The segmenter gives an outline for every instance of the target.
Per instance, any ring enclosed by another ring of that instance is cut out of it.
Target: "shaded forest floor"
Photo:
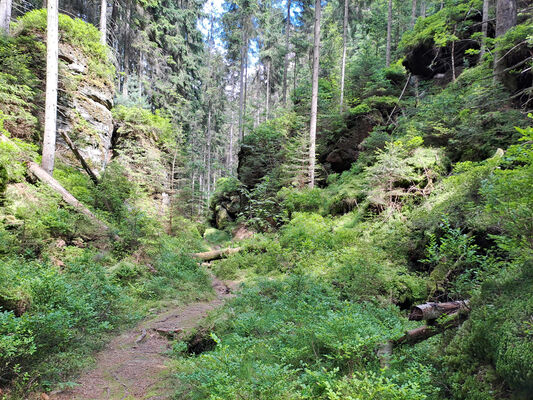
[[[144,320],[133,329],[124,332],[112,340],[96,357],[96,364],[93,369],[86,372],[76,380],[77,386],[72,389],[53,394],[50,398],[55,400],[86,399],[153,399],[166,399],[171,395],[165,381],[168,375],[168,363],[170,359],[166,354],[170,349],[171,343],[170,339],[173,335],[184,334],[196,328],[208,312],[223,305],[226,298],[231,297],[236,284],[230,281],[221,281],[213,276],[212,286],[216,294],[216,299],[206,302],[198,302],[175,308],[170,307],[153,318]]]

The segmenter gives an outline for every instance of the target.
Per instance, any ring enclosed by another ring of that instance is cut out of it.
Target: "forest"
[[[529,400],[533,394],[533,3],[525,0],[0,0],[0,400],[136,399],[215,400],[496,400]]]

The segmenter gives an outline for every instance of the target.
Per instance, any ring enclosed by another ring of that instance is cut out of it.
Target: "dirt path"
[[[209,311],[222,305],[225,299],[231,296],[231,289],[227,284],[213,277],[212,285],[217,295],[215,300],[190,304],[182,307],[165,311],[154,318],[141,322],[135,329],[125,332],[111,341],[103,351],[97,355],[95,368],[82,375],[77,381],[78,385],[74,389],[54,394],[49,398],[55,400],[98,400],[167,399],[170,395],[164,386],[165,376],[168,372],[167,367],[168,357],[164,354],[169,348],[169,341],[166,337],[166,333],[186,331],[197,326]]]

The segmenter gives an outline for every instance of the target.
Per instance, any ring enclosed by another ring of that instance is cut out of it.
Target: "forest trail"
[[[170,342],[164,333],[187,331],[195,328],[208,312],[223,305],[225,299],[231,297],[236,285],[232,282],[224,282],[212,276],[212,286],[216,294],[216,299],[206,302],[198,302],[166,310],[153,318],[144,320],[134,328],[121,334],[112,340],[96,357],[96,366],[91,370],[86,372],[75,382],[79,384],[75,388],[51,395],[50,400],[98,400],[167,399],[171,394],[165,384],[169,358],[165,354],[169,349]]]

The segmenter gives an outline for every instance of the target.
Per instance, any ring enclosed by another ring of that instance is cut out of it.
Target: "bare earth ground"
[[[79,385],[72,389],[51,395],[49,399],[56,400],[121,400],[144,399],[159,400],[169,398],[169,389],[165,387],[165,376],[168,376],[167,363],[170,359],[164,354],[169,348],[169,341],[164,333],[186,331],[197,326],[209,311],[222,305],[227,297],[231,297],[231,291],[227,284],[213,277],[212,285],[217,295],[216,299],[211,301],[194,303],[181,307],[168,310],[151,319],[143,321],[135,328],[122,334],[111,341],[102,352],[97,355],[94,369],[83,374],[77,381]]]

